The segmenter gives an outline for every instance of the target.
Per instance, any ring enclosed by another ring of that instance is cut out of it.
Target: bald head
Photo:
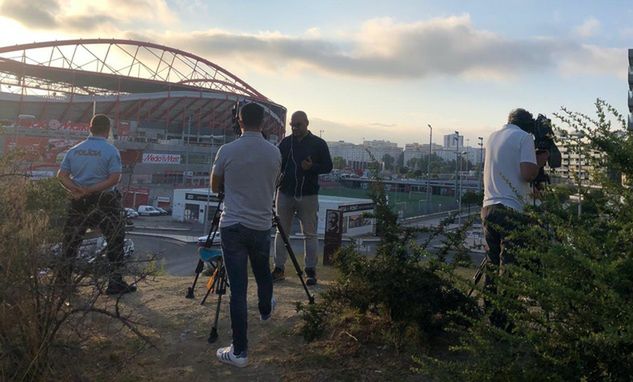
[[[304,111],[297,111],[292,114],[290,124],[292,129],[292,133],[295,137],[299,138],[303,138],[308,133],[308,129],[309,121],[307,115]]]

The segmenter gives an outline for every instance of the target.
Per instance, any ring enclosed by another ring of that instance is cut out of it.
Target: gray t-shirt
[[[119,150],[102,137],[90,136],[87,139],[71,148],[65,155],[61,164],[61,170],[68,172],[75,183],[83,187],[89,187],[105,180],[114,173],[122,173],[122,164]]]
[[[222,176],[224,180],[224,207],[220,221],[220,227],[227,227],[239,223],[250,229],[259,230],[266,230],[272,227],[272,213],[274,193],[281,166],[281,154],[277,147],[265,140],[259,132],[245,131],[241,137],[230,143],[223,145],[218,151],[212,170],[212,176]]]

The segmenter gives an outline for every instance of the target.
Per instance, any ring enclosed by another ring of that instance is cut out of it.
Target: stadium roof
[[[211,90],[239,95],[263,101],[269,100],[245,82],[225,69],[197,55],[173,48],[153,43],[132,40],[110,39],[80,39],[78,40],[52,41],[0,47],[0,84],[18,86],[37,89],[49,89],[59,92],[80,94],[121,93],[144,93],[173,90]]]
[[[111,115],[116,120],[161,121],[169,127],[184,128],[190,118],[195,127],[216,127],[231,126],[231,110],[238,100],[256,101],[266,107],[271,121],[283,136],[286,111],[284,107],[273,102],[242,80],[222,67],[194,54],[182,50],[153,43],[130,40],[112,39],[79,39],[77,40],[51,41],[0,47],[0,118],[13,119],[21,115],[32,115],[38,119],[54,119],[65,121],[88,122],[93,112]]]

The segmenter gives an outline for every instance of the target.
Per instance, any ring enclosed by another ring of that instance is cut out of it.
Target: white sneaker
[[[260,320],[265,322],[266,321],[270,320],[274,311],[275,311],[276,305],[276,300],[274,296],[271,299],[271,311],[270,313],[266,315],[261,315],[260,313]]]
[[[216,353],[217,358],[220,362],[228,364],[242,368],[248,366],[248,357],[243,353],[239,355],[235,355],[234,352],[233,345],[218,349]]]

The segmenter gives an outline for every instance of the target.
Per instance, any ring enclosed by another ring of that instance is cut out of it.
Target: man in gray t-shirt
[[[257,286],[260,317],[263,321],[270,319],[275,303],[269,261],[273,201],[276,182],[281,169],[281,155],[277,147],[265,140],[260,132],[265,110],[255,102],[242,106],[239,115],[239,122],[242,133],[241,137],[230,143],[224,145],[219,149],[212,169],[211,182],[212,191],[217,193],[224,192],[224,207],[220,220],[220,230],[224,262],[231,290],[230,309],[233,342],[231,346],[218,349],[216,353],[218,361],[240,367],[248,365],[247,350],[247,309],[246,296],[248,279],[247,262],[249,258]]]

